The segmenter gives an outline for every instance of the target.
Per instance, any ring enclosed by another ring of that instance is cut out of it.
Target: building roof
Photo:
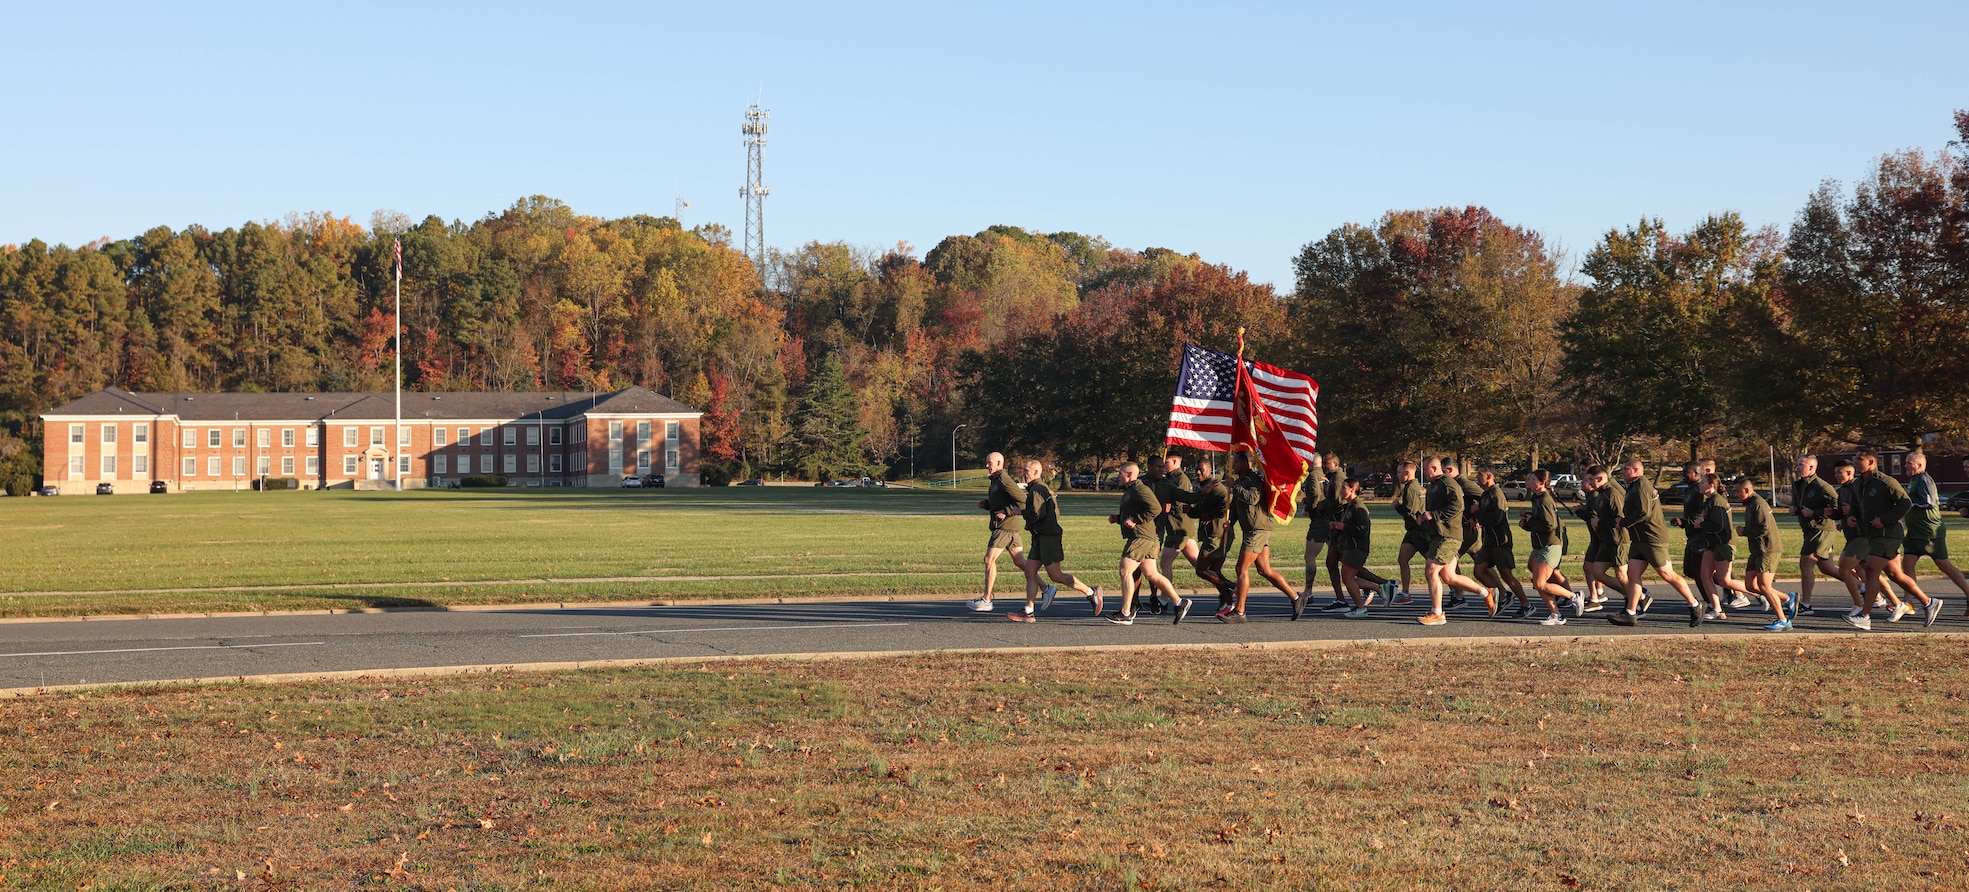
[[[134,416],[170,415],[190,423],[240,420],[319,421],[334,419],[389,420],[396,418],[394,393],[135,393],[111,386],[43,413],[42,418],[127,415]],[[570,419],[590,412],[608,414],[701,415],[701,411],[638,385],[611,392],[403,392],[403,418],[407,420]]]

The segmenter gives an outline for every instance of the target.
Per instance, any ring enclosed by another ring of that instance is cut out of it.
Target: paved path
[[[1303,621],[1289,622],[1282,598],[1253,599],[1251,623],[1227,626],[1210,617],[1215,597],[1201,601],[1195,615],[1180,626],[1144,612],[1133,627],[1119,627],[1091,617],[1084,601],[1064,597],[1038,623],[1012,623],[1002,613],[1014,602],[1000,601],[998,614],[971,614],[958,600],[868,601],[785,604],[707,604],[631,608],[609,607],[30,622],[0,624],[0,694],[81,685],[276,676],[307,677],[521,667],[561,667],[654,660],[786,655],[841,655],[949,650],[1315,644],[1367,641],[1411,642],[1441,639],[1558,639],[1642,634],[1773,635],[1759,630],[1769,615],[1746,611],[1690,631],[1680,604],[1661,604],[1635,629],[1615,628],[1596,612],[1562,627],[1542,627],[1533,620],[1489,619],[1471,608],[1452,613],[1449,625],[1431,628],[1414,623],[1415,608],[1391,608],[1359,621],[1311,611]],[[1969,633],[1960,599],[1952,599],[1933,633]],[[1800,619],[1800,631],[1851,633],[1835,612]],[[1922,633],[1919,614],[1890,625],[1881,611],[1873,635]]]

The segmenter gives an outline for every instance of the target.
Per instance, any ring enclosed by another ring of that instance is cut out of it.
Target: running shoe
[[[1303,615],[1307,598],[1302,596],[1290,595],[1291,620],[1298,621]],[[1228,604],[1220,614],[1227,612],[1233,612],[1233,608]]]
[[[1034,614],[1021,611],[1013,611],[1006,614],[1007,619],[1016,622],[1020,622],[1031,623],[1037,621]]]
[[[1152,615],[1160,615],[1164,613],[1166,609],[1159,597],[1154,596],[1152,592],[1148,598],[1148,609]]]
[[[1639,605],[1638,615],[1645,615],[1651,607],[1654,600],[1649,592],[1644,587]]]
[[[1092,608],[1092,614],[1097,617],[1101,615],[1103,610],[1102,587],[1096,586],[1093,591],[1087,598]]]
[[[1372,606],[1376,601],[1379,596],[1379,591],[1368,591],[1363,595],[1361,607]]]
[[[1442,613],[1438,612],[1424,615],[1418,619],[1419,623],[1426,626],[1439,626],[1447,624],[1447,617]]]
[[[1587,600],[1584,607],[1582,608],[1584,612],[1597,612],[1605,609],[1605,599],[1600,599],[1596,600]]]
[[[1393,602],[1399,589],[1398,584],[1392,580],[1388,580],[1383,583],[1380,588],[1380,592],[1384,600]]]
[[[1554,613],[1538,623],[1543,626],[1560,626],[1564,625],[1568,622],[1563,616],[1558,613]]]
[[[1452,591],[1449,595],[1449,599],[1445,606],[1446,609],[1458,609],[1464,606],[1467,602],[1460,591]]]
[[[1924,628],[1932,626],[1940,616],[1943,606],[1943,598],[1931,598],[1925,609]]]
[[[1875,609],[1883,608],[1887,606],[1886,600],[1884,594],[1876,594],[1872,606]]]
[[[1135,619],[1135,614],[1114,613],[1106,616],[1105,619],[1112,624],[1121,625],[1132,625]]]
[[[1637,625],[1638,618],[1636,614],[1628,612],[1624,610],[1620,610],[1610,614],[1607,618],[1609,622],[1616,625],[1632,627]]]
[[[1369,614],[1368,608],[1364,606],[1357,607],[1346,612],[1343,616],[1347,618],[1354,619],[1366,618]]]
[[[1058,591],[1058,587],[1052,584],[1048,584],[1042,589],[1041,598],[1038,609],[1039,611],[1043,612],[1049,609]]]
[[[1895,605],[1890,614],[1889,623],[1897,623],[1908,614],[1912,612],[1913,608],[1904,601]]]
[[[1766,631],[1779,632],[1792,630],[1793,627],[1791,621],[1780,619],[1761,627]]]
[[[1694,628],[1699,627],[1704,620],[1704,612],[1703,608],[1696,604],[1688,604],[1689,618],[1689,627]]]
[[[995,608],[992,600],[988,598],[981,598],[965,601],[966,605],[972,612],[992,612]]]
[[[1499,611],[1501,606],[1497,594],[1486,589],[1484,597],[1485,606],[1488,616],[1494,618]]]
[[[1243,624],[1247,622],[1247,618],[1245,614],[1233,611],[1218,614],[1217,619],[1221,622],[1229,624]]]
[[[1797,592],[1790,592],[1787,599],[1786,612],[1783,618],[1787,621],[1795,620],[1800,612],[1799,597]]]
[[[1528,601],[1524,599],[1515,599],[1517,603],[1514,613],[1515,618],[1523,619],[1528,617],[1535,612],[1534,606]]]
[[[1871,626],[1870,616],[1857,613],[1845,613],[1842,618],[1850,625],[1857,629],[1870,632]]]
[[[1589,609],[1588,600],[1583,594],[1574,598],[1571,605],[1574,611],[1574,617],[1581,617]],[[1590,609],[1603,609],[1598,605],[1592,605]]]
[[[1411,606],[1414,602],[1414,597],[1409,593],[1405,591],[1399,591],[1390,599],[1390,603],[1395,606]]]
[[[1816,612],[1813,606],[1809,604],[1799,604],[1793,611],[1794,620],[1796,616],[1814,616]],[[1797,593],[1791,593],[1795,598]]]
[[[1751,606],[1752,602],[1750,598],[1744,594],[1738,593],[1728,602],[1728,607],[1732,609],[1743,609]]]
[[[1338,599],[1334,599],[1321,607],[1321,612],[1341,612],[1350,609],[1352,605],[1346,601]]]
[[[1171,624],[1180,624],[1189,614],[1195,605],[1195,600],[1193,599],[1179,599],[1179,602],[1174,611],[1174,618]]]
[[[1704,615],[1705,621],[1725,620],[1729,618],[1723,610],[1706,610]]]

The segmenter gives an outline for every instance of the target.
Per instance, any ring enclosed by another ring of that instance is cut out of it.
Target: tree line
[[[539,195],[470,223],[378,213],[364,226],[324,213],[223,229],[159,227],[132,238],[71,247],[35,241],[0,247],[0,485],[19,493],[40,474],[39,412],[108,385],[143,391],[390,389],[394,238],[403,241],[402,321],[406,387],[422,390],[590,390],[640,384],[705,410],[704,450],[711,476],[785,472],[813,477],[948,470],[952,438],[965,458],[996,447],[1085,466],[1158,452],[1182,341],[1229,350],[1244,327],[1252,355],[1320,379],[1322,440],[1364,461],[1430,449],[1535,464],[1552,457],[1606,458],[1634,447],[1749,454],[1829,442],[1905,443],[1969,433],[1969,112],[1955,115],[1961,139],[1934,157],[1913,150],[1882,156],[1850,191],[1830,181],[1808,197],[1788,231],[1752,230],[1734,213],[1717,214],[1680,233],[1651,218],[1605,233],[1575,267],[1534,228],[1505,222],[1481,207],[1406,210],[1335,229],[1298,252],[1290,295],[1181,250],[1116,248],[1097,236],[1002,226],[946,238],[926,253],[818,242],[752,262],[719,226],[684,227],[670,217],[593,218]]]

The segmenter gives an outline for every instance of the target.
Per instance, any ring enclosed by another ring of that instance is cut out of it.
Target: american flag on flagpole
[[[1185,343],[1165,443],[1215,451],[1231,450],[1238,358],[1232,355]],[[1318,429],[1317,411],[1318,385],[1312,378],[1260,362],[1244,361],[1260,401],[1266,406],[1286,441],[1304,459],[1310,461],[1316,449]]]

